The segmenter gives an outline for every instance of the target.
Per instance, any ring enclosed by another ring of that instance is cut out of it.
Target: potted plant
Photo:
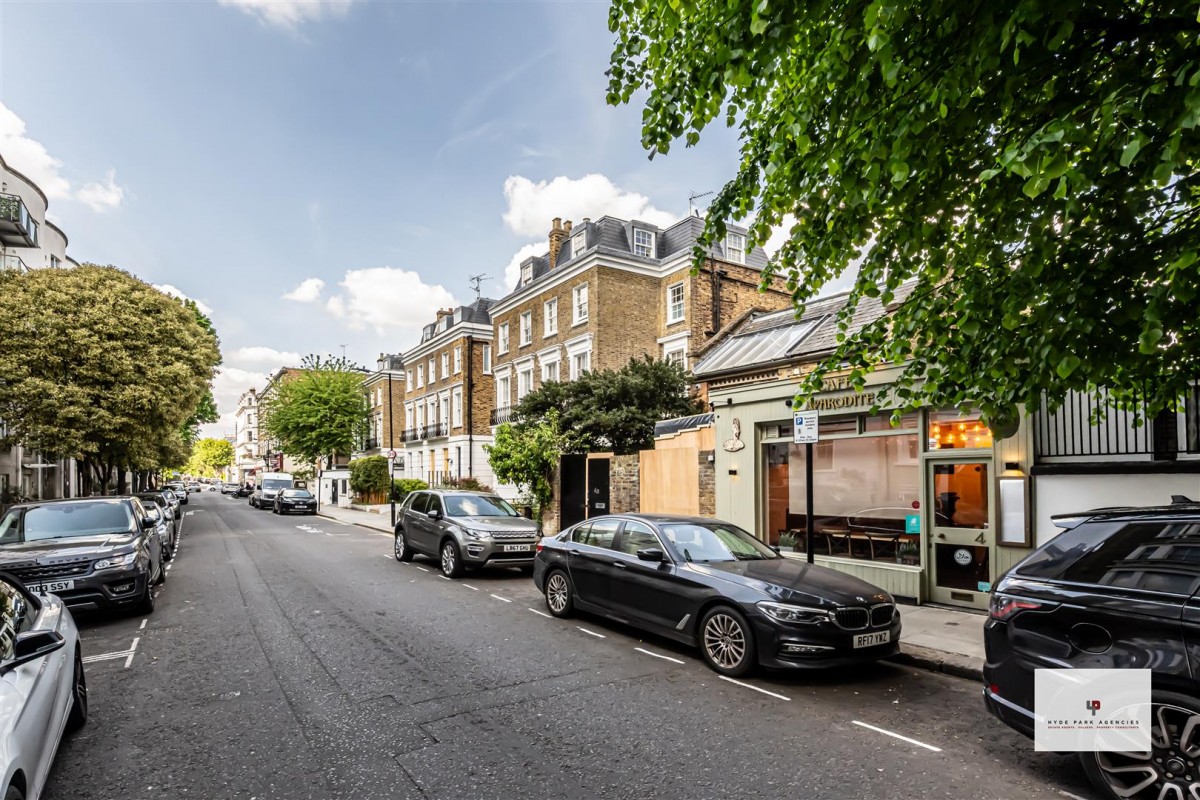
[[[778,546],[780,549],[791,548],[794,552],[799,552],[799,543],[795,534],[789,532],[785,532],[779,536]]]
[[[907,541],[900,544],[897,549],[896,557],[897,563],[911,565],[915,565],[919,563],[919,548],[917,543]]]

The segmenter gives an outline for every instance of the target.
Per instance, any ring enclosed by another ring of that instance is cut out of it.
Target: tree
[[[562,446],[565,452],[611,451],[619,455],[632,453],[652,447],[655,422],[662,419],[697,413],[701,410],[695,400],[688,395],[688,378],[681,367],[646,356],[632,359],[620,370],[590,371],[569,383],[548,382],[524,397],[518,405],[516,415],[519,421],[539,421],[553,413],[561,422]]]
[[[562,453],[562,440],[556,411],[550,411],[544,418],[519,424],[505,423],[496,428],[493,444],[484,446],[494,474],[499,481],[522,487],[535,502],[538,523],[542,520],[545,508],[553,497],[554,474]]]
[[[363,496],[386,496],[391,482],[388,459],[381,455],[361,458],[350,462],[349,466],[350,478],[350,487],[355,494]]]
[[[322,360],[319,356],[311,355],[303,359],[301,372],[293,378],[280,381],[276,388],[263,402],[260,412],[260,425],[267,435],[278,442],[283,453],[308,463],[336,453],[350,453],[367,432],[368,405],[362,389],[363,371],[342,358]]]
[[[220,359],[216,335],[199,325],[186,306],[116,267],[85,264],[69,269],[38,269],[26,273],[0,272],[0,417],[7,421],[9,443],[20,442],[55,457],[78,457],[87,476],[96,480],[104,492],[116,471],[119,491],[125,491],[125,470],[148,471],[183,463],[188,453],[179,432],[206,393]]]
[[[824,374],[849,365],[856,386],[877,363],[905,364],[897,396],[911,406],[979,405],[991,421],[1014,420],[1019,403],[1037,408],[1045,391],[1053,407],[1070,391],[1106,385],[1123,404],[1143,394],[1151,412],[1173,405],[1200,372],[1200,330],[1195,312],[1200,281],[1200,58],[1200,27],[1194,3],[1180,0],[1002,0],[995,2],[849,0],[799,3],[767,0],[614,0],[609,27],[615,34],[608,99],[613,105],[644,97],[642,142],[654,157],[682,137],[690,147],[718,117],[740,130],[741,165],[710,206],[696,263],[725,235],[725,220],[752,216],[751,239],[762,243],[774,228],[786,224],[789,237],[763,280],[784,271],[798,308],[861,260],[842,322],[846,327],[865,297],[898,304],[893,313],[848,336],[800,386],[801,395],[816,391]]]
[[[187,464],[187,470],[190,474],[197,475],[214,476],[233,463],[235,455],[233,445],[224,439],[204,438],[197,441],[193,446],[191,456]]]

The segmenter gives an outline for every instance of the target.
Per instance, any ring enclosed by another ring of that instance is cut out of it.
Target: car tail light
[[[542,539],[538,539],[535,546],[535,552],[540,553],[544,546],[544,542]]]
[[[993,594],[989,606],[989,617],[996,620],[1005,620],[1023,611],[1049,610],[1058,604],[1008,596],[1000,594]]]

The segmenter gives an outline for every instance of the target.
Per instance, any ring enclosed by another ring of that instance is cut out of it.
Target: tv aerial
[[[699,210],[695,205],[695,200],[714,194],[713,190],[701,193],[694,193],[689,196],[689,210],[688,212],[689,216],[696,215],[694,216],[699,216]]]
[[[491,280],[490,275],[482,274],[471,275],[468,280],[471,285],[477,299],[479,299],[481,292],[481,283],[486,280]]]

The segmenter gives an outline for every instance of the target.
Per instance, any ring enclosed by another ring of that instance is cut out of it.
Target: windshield
[[[87,502],[37,506],[26,510],[21,521],[23,541],[28,541],[89,536],[102,534],[129,533],[137,530],[129,504],[122,502]],[[7,518],[0,524],[0,540],[4,539],[9,526]]]
[[[445,497],[446,515],[453,517],[516,517],[520,516],[513,507],[500,497],[492,496],[466,495],[447,495]]]
[[[714,562],[775,559],[781,557],[748,533],[731,525],[720,523],[705,524],[685,523],[670,523],[661,525],[661,529],[682,560],[693,562]]]
[[[277,490],[292,487],[292,481],[289,479],[264,479],[261,488],[268,490]]]
[[[307,490],[298,490],[288,489],[282,493],[284,497],[289,498],[306,499],[310,499],[314,496]]]
[[[136,496],[144,502],[142,503],[151,502],[158,506],[165,505],[166,501],[163,496],[156,494],[140,494]]]

